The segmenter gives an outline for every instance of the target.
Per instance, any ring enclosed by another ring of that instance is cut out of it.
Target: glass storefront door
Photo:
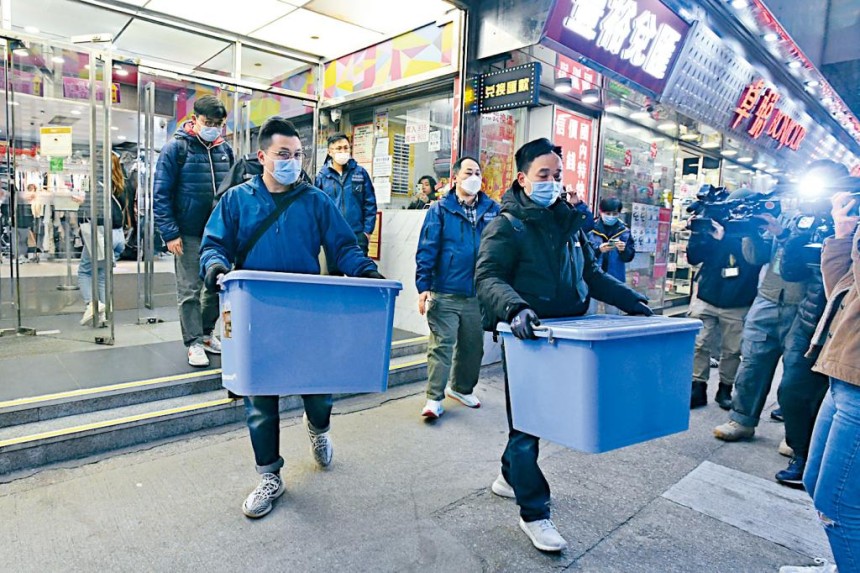
[[[15,39],[2,40],[4,58],[2,68],[4,89],[0,90],[4,113],[0,114],[0,138],[2,142],[2,228],[5,239],[0,277],[0,327],[4,334],[42,334],[49,338],[113,343],[114,316],[111,257],[112,247],[111,195],[117,179],[112,178],[109,134],[113,125],[112,105],[119,96],[119,88],[112,81],[110,55],[47,42],[21,42]],[[93,312],[84,314],[88,303],[92,304]]]

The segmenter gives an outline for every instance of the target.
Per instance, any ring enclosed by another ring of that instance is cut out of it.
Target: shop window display
[[[650,298],[652,307],[660,307],[663,303],[664,284],[668,265],[669,241],[669,229],[671,218],[671,198],[674,187],[676,145],[664,136],[616,117],[612,117],[607,120],[604,145],[604,163],[600,198],[617,197],[623,204],[622,218],[631,230],[636,246],[637,254],[627,267],[627,283]]]

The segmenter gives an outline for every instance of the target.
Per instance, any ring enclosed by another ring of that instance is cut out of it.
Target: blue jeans
[[[550,518],[550,487],[538,464],[539,448],[539,437],[522,432],[513,428],[504,345],[502,351],[502,363],[504,371],[507,421],[509,429],[508,443],[501,459],[501,473],[514,490],[516,501],[520,508],[520,516],[526,522],[530,522]]]
[[[797,311],[797,305],[789,305],[773,302],[759,296],[754,301],[745,319],[741,347],[742,360],[735,379],[732,408],[730,419],[744,426],[754,427],[758,425],[762,410],[770,390],[777,366],[784,349],[786,336],[792,324]]]
[[[821,406],[815,426],[803,481],[824,526],[840,573],[860,573],[860,387],[831,377],[830,387]]]
[[[249,431],[258,473],[275,473],[280,471],[284,464],[284,460],[279,453],[279,396],[246,396],[244,400]],[[304,409],[307,416],[311,432],[318,434],[327,432],[330,427],[330,420],[333,402],[333,397],[328,393],[318,395],[303,395]]]
[[[88,249],[85,246],[81,254],[81,259],[78,268],[78,282],[82,297],[85,303],[88,304],[93,300],[92,285],[92,260]],[[122,228],[112,230],[112,235],[113,255],[110,263],[113,265],[125,248],[125,237]],[[98,277],[99,301],[105,302],[105,270],[106,272],[105,260],[98,263]]]

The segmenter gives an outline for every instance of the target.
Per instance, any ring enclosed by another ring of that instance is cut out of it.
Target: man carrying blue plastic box
[[[580,316],[587,312],[591,295],[627,313],[650,316],[652,312],[643,296],[602,271],[584,233],[586,215],[560,199],[562,171],[561,150],[545,138],[528,142],[516,152],[517,177],[502,199],[502,213],[489,224],[483,233],[477,263],[476,275],[477,293],[485,312],[484,329],[493,331],[499,322],[510,322],[512,332],[518,339],[536,339],[534,328],[540,325],[540,319]],[[505,383],[509,437],[501,462],[501,473],[492,485],[493,494],[515,499],[520,508],[520,527],[538,550],[556,552],[566,549],[567,543],[550,519],[550,488],[538,465],[539,438],[513,428],[510,397],[505,366]]]
[[[263,174],[229,190],[217,205],[206,226],[201,249],[201,271],[206,288],[213,292],[219,290],[218,279],[232,268],[238,269],[320,275],[319,251],[323,248],[328,258],[347,276],[384,279],[372,261],[363,254],[350,227],[336,206],[320,189],[300,180],[304,155],[298,132],[292,123],[280,117],[272,117],[260,128],[258,159],[263,166]],[[271,511],[273,501],[284,493],[284,485],[279,473],[285,462],[279,453],[279,396],[245,396],[244,401],[257,470],[261,477],[260,483],[243,503],[243,512],[247,517],[260,518]],[[305,410],[304,423],[310,438],[312,455],[320,468],[331,465],[333,449],[329,433],[332,402],[331,394],[302,395]]]

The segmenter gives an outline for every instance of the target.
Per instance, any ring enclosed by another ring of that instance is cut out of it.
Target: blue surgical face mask
[[[274,160],[274,171],[270,173],[277,182],[286,186],[291,185],[297,181],[301,175],[302,165],[301,161],[297,159],[292,159],[288,160]]]
[[[545,208],[550,207],[557,200],[561,193],[563,186],[561,182],[555,181],[540,181],[532,183],[532,191],[530,197],[533,202]]]
[[[618,219],[618,216],[617,216],[602,214],[601,216],[602,220],[606,225],[611,226],[617,223]]]
[[[199,130],[199,137],[203,140],[210,143],[215,141],[221,134],[221,127],[200,127]]]

